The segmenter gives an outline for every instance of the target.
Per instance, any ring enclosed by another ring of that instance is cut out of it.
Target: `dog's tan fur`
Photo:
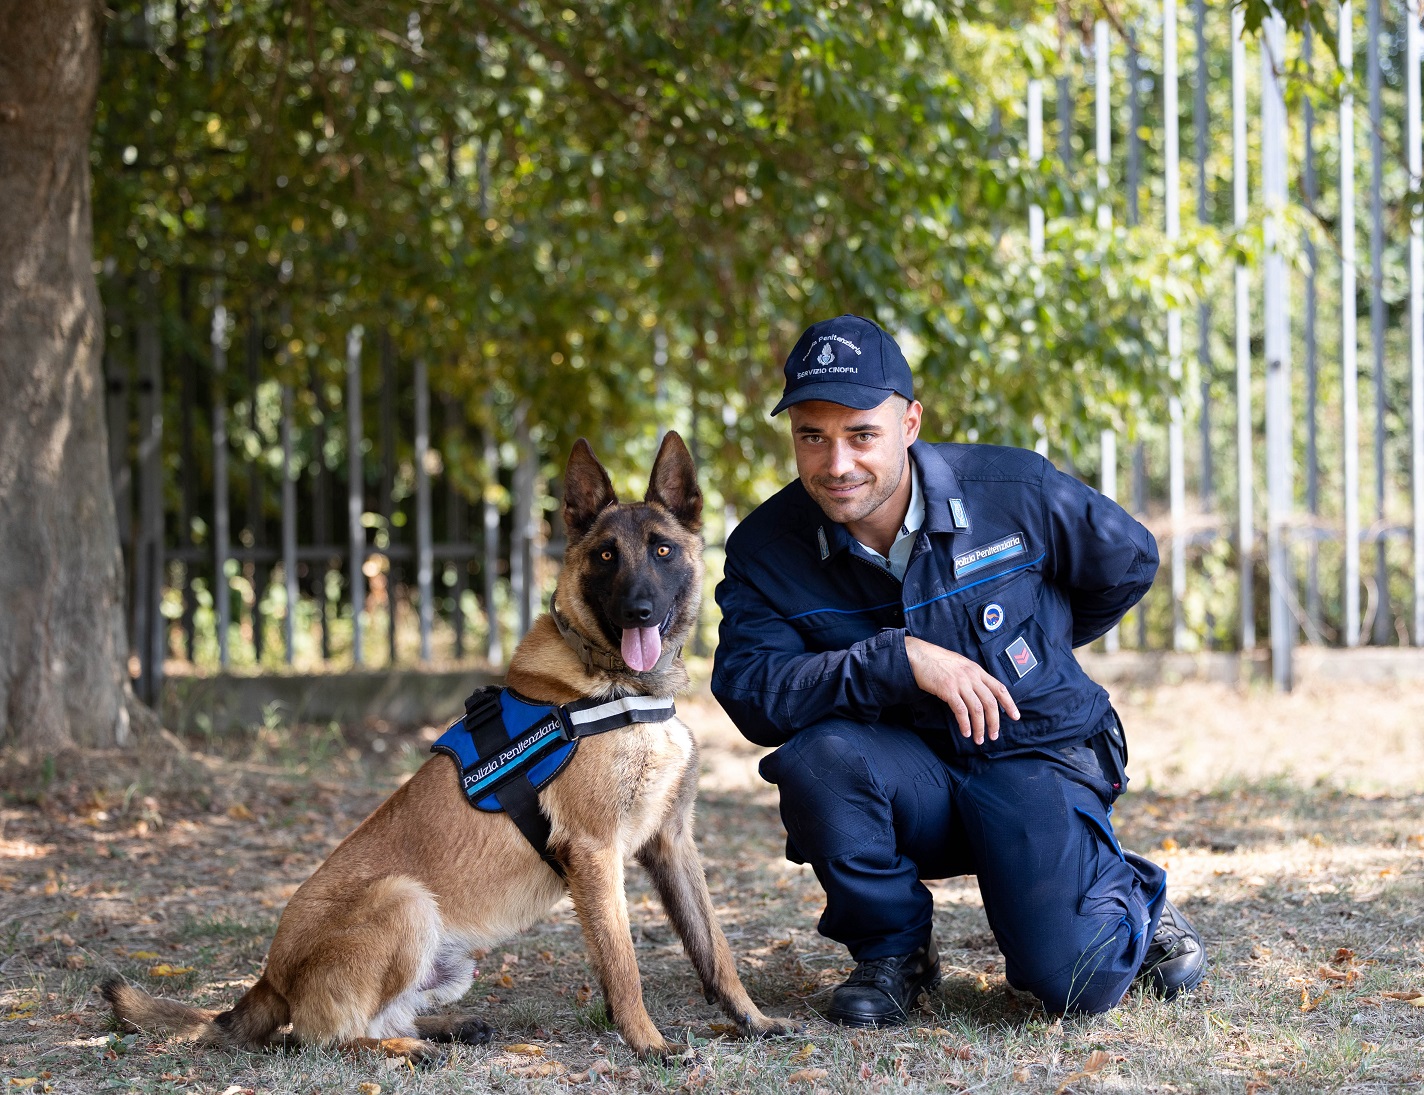
[[[270,1044],[287,1023],[298,1042],[363,1046],[420,1060],[439,1056],[432,1040],[484,1041],[491,1033],[480,1021],[418,1016],[424,1010],[460,999],[472,984],[474,950],[491,947],[543,917],[566,891],[564,885],[505,815],[478,812],[467,805],[451,758],[434,756],[350,835],[294,895],[283,914],[261,979],[230,1011],[220,1014],[153,997],[118,980],[103,988],[119,1020],[128,1026],[248,1049]],[[758,1011],[740,982],[729,947],[717,924],[691,829],[698,766],[695,739],[677,718],[585,738],[569,766],[539,796],[553,826],[550,845],[566,868],[567,882],[611,1017],[629,1046],[641,1055],[666,1053],[669,1047],[646,1012],[628,921],[623,872],[630,854],[647,869],[708,993],[749,1036],[790,1029]],[[667,629],[667,641],[680,642],[696,619],[701,585],[700,496],[686,447],[670,432],[659,452],[643,506],[617,506],[605,472],[582,441],[569,458],[564,513],[571,537],[555,603],[572,628],[600,648],[609,646],[593,609],[578,592],[590,573],[591,543],[612,543],[633,553],[637,529],[651,529],[687,552],[688,580]],[[551,703],[632,694],[672,695],[688,685],[681,659],[648,673],[586,668],[545,614],[519,645],[509,667],[507,684],[529,698]]]

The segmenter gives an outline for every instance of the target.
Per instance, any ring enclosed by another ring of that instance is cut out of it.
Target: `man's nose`
[[[836,479],[854,472],[854,462],[849,445],[839,441],[831,441],[830,446],[830,452],[828,474]]]

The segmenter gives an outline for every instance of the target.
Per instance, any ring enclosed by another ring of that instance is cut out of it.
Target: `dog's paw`
[[[449,1036],[452,1041],[474,1046],[487,1045],[494,1037],[495,1029],[489,1024],[479,1019],[471,1018],[465,1020],[451,1029]]]
[[[414,1068],[422,1070],[433,1070],[445,1067],[449,1060],[449,1053],[433,1043],[425,1042],[418,1048],[413,1048],[405,1055]]]
[[[737,1024],[743,1037],[754,1038],[772,1038],[799,1034],[805,1030],[805,1025],[795,1020],[762,1016],[753,1017],[747,1016]]]

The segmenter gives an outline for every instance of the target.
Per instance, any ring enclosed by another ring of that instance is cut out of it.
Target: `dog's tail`
[[[263,977],[227,1012],[192,1007],[178,1001],[156,997],[118,978],[111,978],[102,985],[100,991],[111,1007],[116,1020],[126,1028],[171,1037],[238,1048],[256,1049],[268,1042],[275,1031],[289,1021],[289,1009],[286,999]]]

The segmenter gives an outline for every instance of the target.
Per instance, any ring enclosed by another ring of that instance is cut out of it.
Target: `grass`
[[[733,1040],[702,993],[641,872],[629,869],[629,909],[650,1012],[670,1039],[691,1047],[692,1056],[666,1063],[636,1062],[610,1028],[569,906],[480,960],[480,977],[462,1005],[500,1030],[492,1047],[455,1047],[447,1068],[418,1074],[396,1063],[311,1049],[289,1054],[229,1054],[112,1031],[94,986],[111,972],[202,1005],[225,1006],[255,978],[284,901],[327,853],[409,770],[430,736],[356,727],[291,730],[270,720],[223,758],[155,743],[137,752],[44,761],[7,756],[0,783],[0,1086],[12,1091],[230,1093],[389,1092],[566,1092],[572,1088],[668,1092],[1190,1091],[1223,1092],[1415,1091],[1424,1086],[1424,1009],[1396,996],[1424,990],[1424,779],[1411,768],[1417,726],[1388,727],[1371,765],[1352,759],[1347,785],[1308,765],[1330,750],[1310,737],[1350,726],[1355,697],[1345,690],[1300,699],[1184,686],[1123,698],[1136,780],[1115,814],[1123,842],[1166,863],[1174,897],[1203,931],[1213,961],[1204,987],[1177,1005],[1134,994],[1108,1016],[1061,1021],[1008,987],[972,878],[933,883],[946,982],[905,1028],[847,1033],[816,1017],[849,967],[845,953],[814,932],[822,896],[809,870],[785,862],[774,795],[751,771],[759,751],[739,740],[705,699],[681,705],[705,745],[699,836],[716,905],[749,990],[769,1013],[803,1018],[801,1035],[765,1043]],[[1253,734],[1243,767],[1226,765],[1243,726]],[[1309,726],[1271,713],[1298,704],[1314,716]],[[1410,696],[1384,696],[1384,709],[1412,712]],[[1259,764],[1278,753],[1294,767]]]

